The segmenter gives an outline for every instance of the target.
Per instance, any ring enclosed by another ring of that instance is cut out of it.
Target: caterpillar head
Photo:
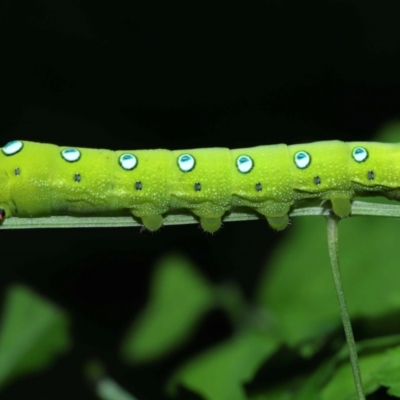
[[[23,146],[23,142],[19,141],[12,141],[5,145],[0,153],[0,224],[4,221],[4,219],[11,216],[16,214],[15,206],[11,199],[10,184],[12,177],[18,177],[20,173],[19,167],[14,166],[13,161],[11,156],[17,153],[21,150]]]

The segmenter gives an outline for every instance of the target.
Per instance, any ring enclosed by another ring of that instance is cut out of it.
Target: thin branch
[[[339,303],[340,311],[345,334],[348,347],[355,385],[358,400],[365,400],[363,392],[361,375],[360,372],[356,347],[349,314],[347,309],[340,271],[338,253],[338,225],[339,219],[333,215],[329,215],[327,218],[327,224],[328,242],[331,265],[337,295]]]
[[[112,227],[140,227],[142,226],[139,220],[134,220],[131,216],[115,217],[96,216],[90,217],[52,216],[53,217],[29,218],[12,218],[6,219],[0,229],[27,229],[50,228],[89,228]],[[394,205],[360,202],[355,200],[352,204],[352,216],[370,216],[393,217],[400,218],[400,205]],[[241,210],[229,213],[224,217],[223,222],[230,222],[263,219],[262,216],[250,210]],[[302,207],[294,210],[290,213],[290,217],[307,216],[325,216],[329,215],[330,211],[327,207]],[[182,225],[199,223],[198,221],[192,214],[168,214],[164,220],[164,225]]]

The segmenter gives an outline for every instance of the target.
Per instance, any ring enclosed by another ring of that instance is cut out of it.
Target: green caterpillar
[[[66,147],[25,141],[12,141],[4,146],[0,155],[0,216],[2,221],[8,217],[24,217],[31,218],[58,215],[84,216],[91,215],[123,215],[130,214],[140,219],[147,230],[155,231],[163,225],[163,214],[174,209],[190,211],[199,217],[201,225],[205,231],[213,232],[219,229],[224,214],[234,207],[248,207],[265,216],[272,228],[280,230],[288,226],[288,212],[302,201],[315,198],[331,202],[334,213],[340,217],[350,216],[351,201],[355,195],[381,195],[393,199],[400,199],[400,145],[366,142],[355,142],[327,141],[295,145],[282,144],[240,149],[213,148],[169,151],[165,149],[125,151]]]

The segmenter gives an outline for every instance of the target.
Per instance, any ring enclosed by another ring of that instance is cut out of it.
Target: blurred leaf
[[[257,299],[274,317],[281,329],[282,338],[291,346],[307,339],[328,333],[340,325],[339,311],[328,256],[325,221],[321,218],[299,218],[294,221],[286,240],[282,243],[273,256],[258,289]],[[340,223],[339,248],[343,283],[348,306],[352,318],[359,317],[377,317],[386,315],[400,308],[400,293],[398,280],[392,278],[398,276],[400,253],[398,238],[400,223],[395,219],[372,217],[347,218]],[[400,131],[398,123],[385,129],[385,136],[377,139],[384,141],[400,140]]]
[[[320,400],[320,387],[319,387],[313,383],[309,384],[308,378],[304,378],[300,380],[298,379],[289,379],[283,383],[278,386],[266,391],[263,398],[261,395],[253,397],[250,397],[250,400]],[[307,386],[307,390],[302,390],[300,394],[297,390],[300,384],[303,384],[303,386]]]
[[[277,341],[264,333],[247,331],[242,333],[207,351],[194,358],[178,370],[171,379],[168,385],[168,391],[172,394],[174,393],[178,384],[183,385],[193,391],[203,396],[208,400],[246,400],[247,398],[242,384],[250,381],[260,366],[264,361],[277,347]]]
[[[326,239],[322,233],[325,229],[324,221],[309,218],[298,220],[287,241],[283,243],[272,260],[264,279],[259,286],[258,301],[273,313],[281,328],[282,337],[292,346],[308,338],[318,336],[337,328],[341,321],[328,258]],[[392,278],[398,275],[400,251],[397,241],[400,224],[395,220],[372,218],[360,218],[343,221],[340,228],[339,246],[342,276],[349,312],[352,317],[376,317],[386,315],[400,308],[400,293],[398,280]]]
[[[214,296],[212,288],[196,270],[194,266],[182,257],[176,256],[169,256],[161,260],[155,269],[150,291],[149,303],[130,329],[122,345],[122,356],[131,362],[137,362],[148,361],[160,357],[186,340],[193,331],[201,318],[214,304]]]
[[[271,395],[270,392],[267,396],[267,394],[260,394],[252,395],[248,397],[248,400],[290,400],[290,397],[286,398],[281,396],[281,394],[280,393],[276,395],[271,392]]]
[[[281,243],[269,262],[263,279],[261,279],[256,297],[259,303],[272,315],[276,323],[280,328],[280,337],[290,345],[295,345],[308,338],[321,335],[330,331],[339,324],[340,319],[337,302],[335,295],[333,281],[330,270],[326,237],[321,232],[325,232],[325,221],[318,218],[298,218],[294,223],[287,235],[287,239]]]
[[[55,358],[69,349],[70,341],[68,334],[68,319],[64,313],[47,301],[42,299],[29,289],[20,285],[16,285],[9,288],[4,304],[0,332],[0,387],[10,380],[22,375],[46,368],[53,362]]]
[[[374,354],[362,355],[359,359],[360,368],[363,378],[363,386],[366,394],[372,393],[381,386],[389,387],[389,394],[400,397],[400,346]],[[321,393],[321,400],[332,400],[340,398],[344,400],[348,399],[352,400],[355,394],[354,383],[352,376],[350,365],[345,362],[335,373],[329,383]]]
[[[350,365],[348,361],[348,349],[345,345],[337,354],[324,362],[311,374],[307,371],[289,379],[265,392],[261,395],[250,397],[251,400],[265,399],[284,400],[329,400],[333,399],[350,400],[355,399],[355,391],[354,382]],[[400,335],[394,335],[386,337],[362,341],[357,346],[360,357],[360,366],[364,381],[365,394],[369,394],[375,391],[380,385],[389,387],[388,393],[398,396],[400,363],[399,350],[400,346],[392,346],[400,342]]]

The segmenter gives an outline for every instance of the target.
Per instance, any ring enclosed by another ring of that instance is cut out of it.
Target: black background
[[[329,139],[370,140],[382,125],[399,117],[400,47],[399,8],[391,6],[396,2],[326,1],[265,1],[261,3],[212,4],[189,2],[132,6],[133,2],[42,0],[38,1],[4,1],[0,3],[1,50],[1,142],[20,139],[75,146],[120,149],[223,147],[248,147],[263,144],[304,142]],[[129,368],[120,364],[117,355],[119,341],[135,315],[145,302],[152,266],[159,257],[171,251],[183,253],[195,262],[207,277],[214,282],[238,281],[246,296],[250,297],[264,261],[273,247],[285,234],[273,232],[266,223],[256,222],[228,223],[215,235],[204,234],[198,226],[165,227],[155,234],[144,233],[137,229],[102,229],[19,231],[1,233],[3,253],[0,281],[2,292],[10,283],[24,282],[71,313],[74,350],[59,359],[52,370],[11,384],[3,394],[4,398],[56,398],[61,399],[92,398],[92,391],[82,377],[81,367],[88,358],[96,357],[105,362],[111,374],[141,399],[157,398],[166,375],[188,356],[229,334],[230,326],[222,314],[214,313],[207,317],[197,335],[184,349],[161,362],[146,367]]]

